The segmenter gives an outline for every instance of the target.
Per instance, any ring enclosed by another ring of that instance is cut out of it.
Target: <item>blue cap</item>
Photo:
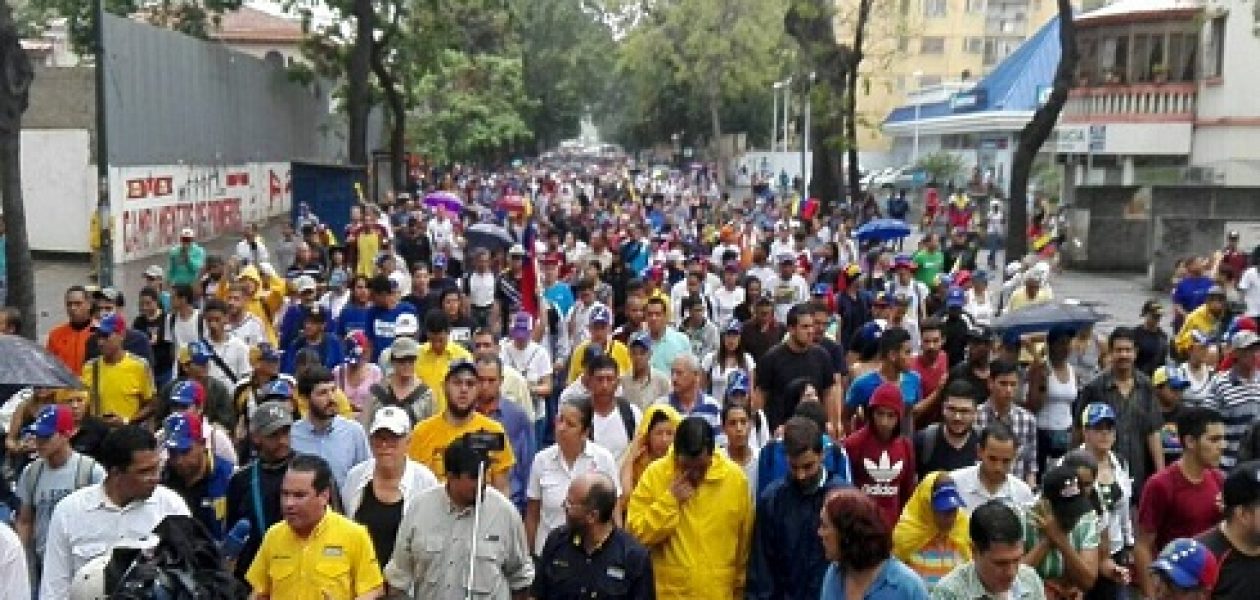
[[[812,288],[812,294],[816,296],[828,296],[831,292],[831,286],[826,283],[816,283]]]
[[[70,436],[75,428],[73,413],[67,405],[56,404],[43,407],[37,415],[34,421],[24,429],[24,433],[43,439],[49,438],[56,434]]]
[[[1157,558],[1151,565],[1151,570],[1162,574],[1175,586],[1184,591],[1199,588],[1210,589],[1215,586],[1219,573],[1219,564],[1216,558],[1208,548],[1196,540],[1187,538],[1180,538],[1172,541],[1164,547]]]
[[[444,254],[435,254],[432,258],[432,268],[440,268],[444,269],[447,264],[447,258]]]
[[[653,344],[650,335],[644,331],[638,331],[631,334],[628,339],[628,346],[632,348],[638,346],[646,350],[651,350]]]
[[[877,322],[871,321],[862,325],[856,333],[856,338],[864,342],[871,343],[879,340],[883,332],[882,328]]]
[[[261,399],[265,401],[269,399],[280,398],[289,399],[294,397],[294,387],[289,381],[285,379],[278,378],[263,385],[259,392]]]
[[[172,404],[184,407],[200,407],[204,405],[205,401],[205,389],[199,382],[192,380],[183,380],[175,383],[171,390],[169,399]]]
[[[1117,422],[1117,416],[1115,410],[1109,404],[1098,402],[1088,404],[1082,414],[1082,422],[1085,427],[1094,427],[1104,422],[1108,421],[1114,424]]]
[[[611,310],[606,306],[602,304],[595,304],[591,309],[589,316],[589,325],[608,325],[612,323],[613,317]]]
[[[214,355],[214,350],[205,342],[199,341],[189,342],[187,348],[188,360],[197,365],[205,365],[209,363]]]
[[[931,499],[932,508],[937,512],[949,512],[964,507],[965,503],[961,495],[956,486],[953,482],[948,482],[939,486],[932,492]]]
[[[165,440],[164,445],[168,450],[186,451],[192,448],[197,442],[202,441],[202,429],[201,418],[198,414],[176,413],[168,417],[164,422]]]
[[[1183,369],[1173,366],[1161,366],[1156,369],[1152,375],[1151,380],[1153,386],[1168,385],[1171,389],[1179,391],[1187,389],[1191,386],[1191,382]]]
[[[269,342],[264,341],[257,343],[251,354],[251,358],[255,360],[260,360],[270,362],[279,362],[281,358],[280,354],[277,350],[274,345]]]
[[[732,333],[737,334],[742,332],[743,323],[735,318],[733,318],[728,321],[723,329],[724,333]]]
[[[962,308],[966,303],[966,296],[964,290],[959,287],[950,287],[947,293],[946,300],[946,306],[950,308]]]
[[[727,385],[725,394],[727,398],[736,393],[749,394],[751,390],[750,381],[748,375],[742,370],[734,370],[728,377]]]
[[[110,335],[125,332],[127,328],[124,318],[120,315],[116,313],[107,313],[100,316],[99,322],[97,326],[97,333],[104,335]]]

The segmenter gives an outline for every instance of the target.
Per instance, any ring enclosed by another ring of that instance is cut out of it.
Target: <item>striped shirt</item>
[[[968,562],[962,552],[952,543],[939,537],[907,557],[906,565],[922,578],[930,591],[934,588],[941,579],[955,568]]]
[[[1209,387],[1210,393],[1207,405],[1221,413],[1225,424],[1226,447],[1219,466],[1226,471],[1236,465],[1239,443],[1248,428],[1260,415],[1260,383],[1253,380],[1240,379],[1232,371],[1219,373],[1214,377]]]
[[[1011,428],[1016,438],[1018,446],[1018,455],[1012,466],[1011,473],[1020,480],[1028,481],[1030,475],[1036,477],[1038,473],[1037,466],[1037,421],[1033,413],[1022,407],[1012,403],[1005,414],[1000,414],[992,402],[986,402],[979,407],[975,425],[976,431],[983,431],[991,422],[1000,421]]]
[[[720,417],[722,405],[711,396],[702,392],[698,392],[698,398],[689,411],[683,407],[676,393],[671,393],[657,400],[654,404],[667,404],[673,408],[684,418],[692,416],[701,417],[710,424],[715,434],[720,436],[722,432]]]

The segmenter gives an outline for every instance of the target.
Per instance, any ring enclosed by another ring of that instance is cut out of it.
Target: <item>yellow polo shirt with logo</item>
[[[89,405],[96,416],[116,415],[130,422],[145,404],[155,398],[156,392],[153,374],[147,361],[128,352],[124,352],[123,356],[116,364],[110,364],[101,357],[96,358],[85,364],[80,378],[89,391]]]
[[[505,435],[504,451],[491,452],[488,478],[499,475],[506,475],[514,465],[516,460],[510,443],[501,424],[494,420],[477,412],[473,412],[471,418],[461,426],[452,425],[441,412],[423,420],[413,429],[408,449],[408,454],[410,458],[427,466],[439,480],[445,481],[446,477],[443,457],[445,449],[453,442],[468,433],[483,431]]]
[[[617,340],[610,340],[609,345],[604,348],[605,354],[612,358],[618,368],[618,376],[632,372],[632,366],[630,354],[625,344]],[[584,361],[587,348],[591,342],[585,341],[578,345],[573,351],[567,378],[567,382],[571,383],[581,376],[585,367]]]
[[[308,538],[299,538],[286,521],[281,521],[268,529],[257,554],[245,576],[253,592],[277,600],[349,600],[383,586],[384,581],[371,539],[366,528],[331,510],[327,510]]]
[[[434,352],[430,343],[425,343],[420,346],[415,365],[415,375],[432,390],[435,403],[435,410],[439,413],[445,410],[446,403],[445,392],[445,379],[450,363],[458,359],[473,360],[470,352],[455,342],[448,342],[442,353]]]

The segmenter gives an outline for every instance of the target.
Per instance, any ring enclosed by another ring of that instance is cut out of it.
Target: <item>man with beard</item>
[[[295,452],[319,456],[329,463],[339,490],[342,485],[350,468],[371,457],[367,436],[361,424],[340,415],[335,394],[336,386],[332,373],[325,368],[317,367],[303,371],[298,380],[298,392],[301,397],[308,399],[308,410],[305,417],[292,425],[291,443]]]
[[[491,418],[474,411],[480,386],[479,372],[474,362],[467,359],[458,359],[450,364],[442,384],[446,392],[445,406],[440,413],[423,420],[414,428],[408,448],[409,458],[428,466],[440,480],[445,481],[447,476],[443,461],[444,454],[451,445],[469,433],[490,434],[504,440],[503,450],[490,452],[491,464],[486,474],[486,480],[505,495],[510,494],[509,473],[516,461],[512,446],[506,442],[507,436],[503,426]]]
[[[193,517],[204,526],[213,539],[222,540],[225,532],[226,500],[227,488],[234,469],[233,462],[209,452],[203,427],[203,419],[195,412],[171,414],[164,422],[164,444],[168,457],[161,482],[181,496],[193,512]]]
[[[282,519],[281,498],[282,480],[293,455],[290,445],[290,428],[293,423],[291,406],[287,402],[270,401],[259,404],[249,417],[249,437],[256,457],[251,463],[234,474],[228,484],[225,522],[234,524],[245,518],[251,523],[252,531],[232,569],[235,575],[242,580],[261,543],[262,533]]]
[[[828,471],[823,464],[823,433],[815,422],[806,417],[794,416],[784,424],[783,443],[788,457],[789,475],[772,483],[760,496],[757,503],[747,589],[748,597],[754,599],[819,597],[822,581],[829,564],[817,533],[821,510],[830,491],[849,486],[839,474]]]
[[[648,550],[612,521],[618,499],[615,483],[605,474],[593,471],[578,476],[569,487],[565,503],[566,524],[550,534],[539,558],[531,595],[538,600],[565,600],[593,597],[616,599],[650,600],[655,598],[654,579]]]
[[[935,471],[951,471],[976,464],[979,435],[975,428],[977,413],[976,392],[968,381],[959,380],[948,385],[943,392],[943,421],[935,423],[915,433],[913,438],[917,472],[921,478]]]
[[[1260,586],[1260,476],[1260,461],[1249,461],[1238,465],[1224,481],[1222,495],[1224,520],[1217,526],[1200,535],[1196,539],[1210,550],[1220,561],[1220,576],[1213,590],[1213,598],[1221,600],[1241,600],[1254,597]]]
[[[171,515],[189,515],[189,509],[177,493],[159,485],[161,464],[154,435],[138,425],[126,425],[112,431],[102,443],[98,457],[107,474],[104,482],[79,489],[64,498],[54,508],[47,535],[39,597],[51,599],[68,598],[73,576],[92,559],[105,554],[117,541],[149,535],[162,520]]]

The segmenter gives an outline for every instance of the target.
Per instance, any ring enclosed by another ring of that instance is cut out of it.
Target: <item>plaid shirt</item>
[[[1017,405],[1011,404],[1008,414],[1000,415],[991,401],[980,405],[975,426],[978,431],[984,429],[992,421],[1001,421],[1013,430],[1018,447],[1018,453],[1012,468],[1012,474],[1024,481],[1029,481],[1029,475],[1037,477],[1037,422],[1033,413]]]

